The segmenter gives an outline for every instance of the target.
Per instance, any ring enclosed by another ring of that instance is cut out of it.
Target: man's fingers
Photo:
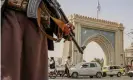
[[[74,30],[76,28],[72,25],[74,24],[69,23],[66,24],[70,29]]]
[[[67,25],[64,30],[65,35],[69,35],[70,31],[71,31],[69,27],[68,29]]]

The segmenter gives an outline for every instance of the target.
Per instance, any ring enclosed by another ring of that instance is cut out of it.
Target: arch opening
[[[97,43],[101,48],[103,50],[104,56],[104,65],[108,65],[115,64],[114,53],[114,48],[113,47],[107,38],[101,34],[98,34],[94,35],[90,37],[85,41],[83,45],[86,46],[90,43],[93,42]]]
[[[105,60],[106,56],[105,53],[101,47],[97,42],[91,41],[91,42],[87,44],[89,45],[87,45],[83,55],[83,61],[89,62],[94,61],[100,60],[98,62],[100,61],[100,63],[103,67],[104,58]]]

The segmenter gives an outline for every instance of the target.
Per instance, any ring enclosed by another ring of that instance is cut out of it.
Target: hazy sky
[[[126,33],[130,32],[130,29],[133,29],[133,0],[99,0],[101,6],[101,12],[100,10],[99,18],[102,19],[113,21],[120,23],[124,23],[123,24],[125,28],[124,33],[124,48],[125,48],[129,47],[131,42],[133,42],[133,39],[132,39],[125,34]],[[97,2],[98,0],[58,0],[61,5],[62,8],[66,14],[68,16],[75,13],[78,14],[91,17],[95,17],[96,19],[97,12],[96,14],[97,10]],[[93,42],[89,43],[85,51],[84,55],[84,59],[88,61],[89,61],[96,57],[101,58],[105,55],[104,54],[101,48],[97,43]],[[56,43],[55,46],[55,51],[53,52],[49,52],[49,56],[62,57],[63,46],[63,42],[59,43]],[[133,37],[132,34],[131,36]]]

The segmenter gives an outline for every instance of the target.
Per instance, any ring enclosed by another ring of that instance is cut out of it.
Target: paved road
[[[105,77],[100,79],[96,78],[83,77],[79,77],[78,79],[64,78],[57,77],[56,79],[48,79],[51,80],[133,80],[133,77],[131,78],[127,76],[124,76],[120,77]]]

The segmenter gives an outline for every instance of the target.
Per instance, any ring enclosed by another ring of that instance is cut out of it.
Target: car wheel
[[[93,76],[90,76],[90,78],[93,78]]]
[[[72,78],[77,78],[78,77],[78,73],[77,72],[73,72],[72,74]]]
[[[128,75],[129,77],[133,77],[133,73],[129,73]]]
[[[103,72],[103,77],[106,77],[107,76],[106,72]]]
[[[51,79],[55,79],[57,75],[53,72],[50,72],[49,78],[50,77]]]
[[[117,77],[121,77],[121,73],[119,71],[117,74]]]
[[[102,73],[101,72],[97,72],[96,76],[97,78],[101,78],[102,77]]]
[[[113,75],[110,75],[110,77],[113,77]]]

